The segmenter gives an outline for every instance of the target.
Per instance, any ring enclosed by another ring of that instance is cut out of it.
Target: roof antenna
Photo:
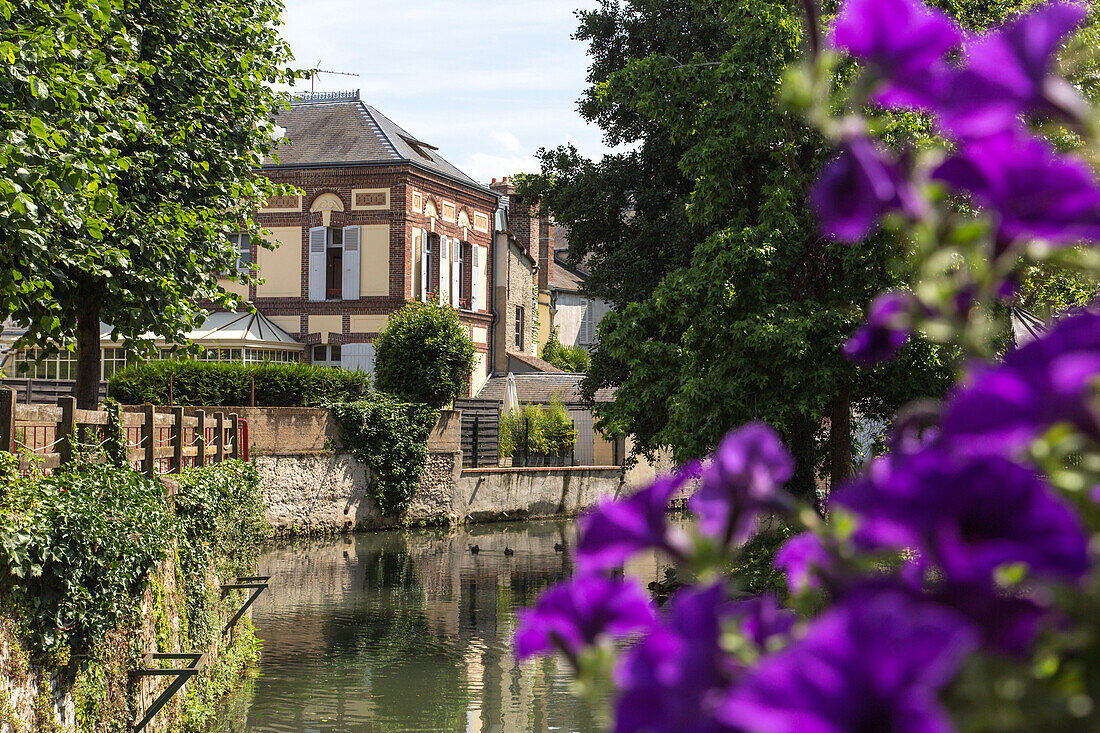
[[[311,89],[310,93],[314,94],[314,85],[316,74],[344,75],[343,76],[359,77],[359,74],[353,73],[325,70],[318,68],[321,62],[320,58],[316,65],[308,71],[311,84]]]

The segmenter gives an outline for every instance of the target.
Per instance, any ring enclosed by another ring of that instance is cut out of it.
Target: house
[[[603,300],[586,295],[583,288],[588,274],[583,268],[572,265],[568,262],[568,233],[564,227],[555,224],[550,228],[551,234],[545,246],[546,256],[546,275],[545,279],[547,332],[542,344],[549,340],[549,328],[555,328],[560,342],[564,345],[592,350],[597,340],[597,326],[611,309],[610,304]],[[544,288],[540,279],[540,294]]]
[[[242,237],[238,267],[257,269],[264,282],[247,288],[226,279],[222,286],[247,298],[262,314],[305,347],[304,360],[317,364],[372,370],[375,339],[386,326],[389,316],[410,300],[439,300],[456,308],[478,349],[470,390],[477,391],[490,369],[490,330],[493,325],[494,228],[499,196],[466,175],[440,155],[436,147],[404,130],[354,92],[303,94],[275,117],[288,142],[277,149],[277,160],[265,160],[260,172],[275,182],[295,186],[302,194],[271,198],[258,217],[279,247],[269,251]]]

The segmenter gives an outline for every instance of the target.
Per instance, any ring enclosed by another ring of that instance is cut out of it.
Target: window
[[[341,362],[341,345],[337,344],[319,344],[312,347],[312,360],[314,364],[320,365],[339,366]]]
[[[118,348],[107,348],[102,350],[102,378],[107,379],[127,365],[127,357],[124,349]]]
[[[237,251],[237,257],[235,269],[239,273],[249,270],[251,266],[251,253],[250,240],[247,233],[230,234],[228,238],[232,244],[233,243]]]
[[[342,298],[343,252],[343,229],[337,228],[329,228],[326,232],[326,300],[338,300]]]
[[[244,349],[244,359],[245,363],[260,363],[269,362],[274,363],[297,362],[299,357],[297,352],[281,350],[253,349]]]
[[[516,313],[515,322],[515,348],[521,352],[524,348],[525,320],[524,317],[525,315],[523,306],[516,306],[515,313]]]
[[[460,246],[459,301],[459,308],[467,310],[472,310],[473,269],[473,256],[471,244],[467,242],[462,242]]]
[[[44,379],[59,379],[68,380],[76,378],[76,356],[74,352],[66,351],[46,357],[43,349],[28,349],[16,352],[8,360],[9,367],[5,367],[5,372],[10,372],[12,376],[21,378]]]

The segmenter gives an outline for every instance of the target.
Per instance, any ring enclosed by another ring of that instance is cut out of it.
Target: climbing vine
[[[364,463],[372,473],[370,485],[371,496],[382,515],[400,517],[415,492],[428,455],[427,440],[438,419],[438,411],[424,404],[402,402],[384,393],[375,393],[358,402],[328,404],[340,424],[342,440],[358,461]]]

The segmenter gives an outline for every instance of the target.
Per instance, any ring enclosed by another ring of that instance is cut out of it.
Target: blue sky
[[[479,181],[539,169],[532,154],[540,147],[572,142],[585,154],[596,157],[606,151],[599,129],[584,122],[576,111],[576,102],[586,85],[586,45],[570,39],[577,26],[575,8],[596,6],[595,0],[523,0],[507,3],[478,0],[427,0],[387,2],[372,0],[287,0],[282,31],[296,56],[296,65],[357,73],[359,77],[317,75],[314,87],[319,91],[359,88],[364,98],[415,136],[438,147],[442,155]]]

